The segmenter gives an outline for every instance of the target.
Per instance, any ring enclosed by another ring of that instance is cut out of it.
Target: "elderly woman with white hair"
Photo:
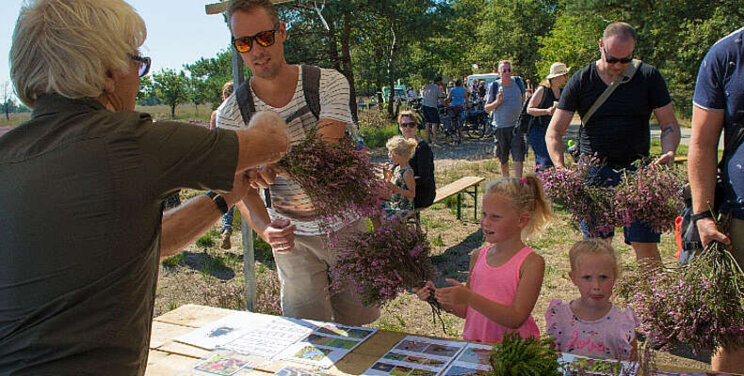
[[[540,171],[554,166],[547,149],[545,138],[547,128],[560,98],[561,91],[561,87],[566,84],[569,70],[564,63],[557,62],[551,65],[549,74],[545,77],[546,81],[539,86],[531,98],[526,112],[533,117],[528,135],[528,140],[535,153],[535,170]]]
[[[149,115],[133,111],[141,77],[147,73],[151,60],[138,52],[147,35],[143,19],[124,0],[31,0],[22,8],[14,31],[10,56],[11,76],[19,99],[34,110],[31,119],[0,137],[0,351],[0,374],[78,374],[143,375],[147,358],[159,258],[172,254],[211,226],[227,208],[243,197],[248,188],[244,170],[276,161],[286,152],[287,136],[282,120],[270,112],[254,118],[253,127],[244,131],[213,130],[172,122],[153,123]],[[161,203],[166,195],[181,187],[219,190],[194,198],[175,211],[162,214]]]

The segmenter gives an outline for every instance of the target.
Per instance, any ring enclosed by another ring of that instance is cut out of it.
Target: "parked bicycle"
[[[454,144],[462,144],[462,116],[464,113],[461,106],[458,110],[457,106],[439,106],[440,119],[441,121],[438,127],[438,134],[443,142]]]
[[[489,136],[494,132],[490,125],[488,113],[484,109],[485,101],[477,96],[471,95],[465,113],[463,129],[468,137],[476,139],[479,139],[485,136]]]

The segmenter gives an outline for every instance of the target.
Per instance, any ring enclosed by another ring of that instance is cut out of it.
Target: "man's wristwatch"
[[[217,207],[221,212],[224,216],[228,211],[228,206],[223,196],[214,192],[210,190],[205,193],[206,196],[210,197]]]
[[[706,211],[691,215],[691,220],[694,224],[695,223],[699,220],[705,218],[713,218],[713,215],[710,210],[706,210]]]

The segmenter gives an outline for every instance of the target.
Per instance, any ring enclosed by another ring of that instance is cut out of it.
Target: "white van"
[[[484,73],[480,74],[475,74],[467,76],[467,81],[466,83],[469,91],[472,86],[473,81],[481,81],[481,80],[485,82],[485,87],[488,88],[491,82],[500,79],[500,75],[497,73]]]

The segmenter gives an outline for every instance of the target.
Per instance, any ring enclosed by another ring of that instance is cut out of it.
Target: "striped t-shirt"
[[[289,219],[296,227],[295,235],[319,235],[325,232],[320,228],[315,209],[307,195],[295,181],[282,176],[277,176],[275,182],[269,187],[271,199],[271,207],[267,209],[271,219]],[[256,111],[274,111],[286,120],[290,139],[290,146],[297,144],[305,139],[308,131],[316,128],[317,120],[306,105],[302,82],[302,70],[298,65],[299,75],[294,95],[287,105],[280,108],[274,107],[265,103],[254,94],[253,99]],[[346,123],[348,128],[352,121],[349,105],[349,85],[347,79],[340,73],[334,70],[321,68],[319,87],[320,99],[320,118],[336,120]],[[237,102],[237,98],[234,93],[222,103],[218,109],[217,120],[217,127],[236,130],[248,127],[243,120]],[[341,228],[344,224],[339,222],[334,225],[324,227],[335,230]]]

